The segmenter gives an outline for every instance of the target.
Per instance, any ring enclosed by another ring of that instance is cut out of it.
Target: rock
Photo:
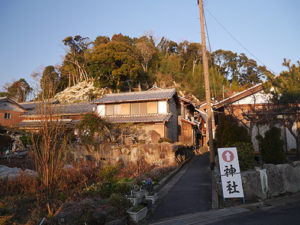
[[[268,179],[269,192],[268,195],[274,197],[272,196],[277,196],[286,192],[286,191],[283,178],[281,173],[279,169],[276,165],[270,164],[264,164],[263,168],[267,170],[266,171]]]
[[[24,171],[27,176],[33,177],[37,177],[38,175],[38,173],[36,171],[28,169],[25,169]]]
[[[284,164],[279,164],[281,165],[277,165],[277,167],[282,175],[282,176],[284,183],[285,188],[287,192],[291,192],[294,193],[300,191],[300,168],[299,166],[295,167],[290,166],[292,165]]]
[[[9,179],[14,179],[19,176],[21,175],[22,169],[18,168],[14,167],[16,168],[11,168],[6,166],[2,166],[1,164],[0,169],[0,178],[4,180],[8,179],[11,180]]]
[[[151,130],[150,132],[149,130],[149,135],[151,138],[152,145],[153,144],[157,144],[159,141],[161,137],[159,133],[153,130]]]
[[[247,201],[251,201],[259,199],[266,199],[267,197],[267,193],[262,184],[260,173],[259,171],[245,171],[247,172],[242,172],[242,178],[244,194]]]
[[[292,162],[292,165],[295,167],[300,167],[300,161],[296,161]]]
[[[14,167],[15,168],[11,168],[6,166],[0,165],[0,178],[4,180],[9,179],[9,180],[14,179],[18,177],[24,172],[25,175],[29,176],[30,177],[36,177],[38,176],[37,172],[32,170],[26,169],[23,171],[22,169]]]

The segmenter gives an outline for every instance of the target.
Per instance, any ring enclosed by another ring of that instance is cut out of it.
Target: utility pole
[[[213,170],[215,163],[215,155],[213,143],[212,119],[211,102],[210,86],[209,82],[209,78],[208,61],[206,51],[206,41],[204,23],[204,19],[203,4],[202,0],[198,0],[199,9],[200,17],[201,30],[202,48],[203,66],[204,72],[205,90],[207,109],[207,122],[209,143],[210,159],[210,166],[212,170]]]

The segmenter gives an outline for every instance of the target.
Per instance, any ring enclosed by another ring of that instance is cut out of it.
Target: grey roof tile
[[[162,89],[160,90],[154,90],[135,92],[120,93],[112,94],[108,94],[97,100],[93,102],[97,104],[106,103],[127,102],[143,101],[169,99],[173,97],[176,93],[176,89]]]
[[[56,105],[54,104],[52,105],[54,113],[63,114],[83,113],[92,113],[95,106],[95,104],[89,103],[80,103],[76,104],[60,105]],[[40,114],[38,109],[41,105],[36,104],[35,108],[24,113],[25,117],[27,115],[36,115]]]

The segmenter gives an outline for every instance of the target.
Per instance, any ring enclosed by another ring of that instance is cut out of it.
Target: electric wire
[[[264,66],[267,68],[267,66],[257,57],[247,48],[228,30],[212,13],[206,8],[206,10],[210,15],[223,30],[235,41],[246,51],[254,58]],[[274,71],[269,68],[267,69],[270,71],[274,74],[277,74]]]

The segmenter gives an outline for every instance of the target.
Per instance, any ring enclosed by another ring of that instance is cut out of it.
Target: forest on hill
[[[160,40],[155,40],[153,36],[131,37],[120,34],[115,34],[111,38],[106,36],[98,36],[93,42],[87,37],[82,37],[79,35],[66,37],[63,42],[67,49],[66,53],[61,64],[57,66],[50,65],[45,67],[41,74],[40,85],[43,95],[46,98],[80,82],[89,80],[93,80],[96,87],[102,88],[106,87],[111,89],[114,92],[120,92],[140,89],[144,90],[149,88],[156,82],[158,86],[163,88],[174,87],[188,94],[194,94],[200,101],[205,99],[201,44],[188,42],[189,41],[177,42],[162,37]],[[212,96],[215,100],[219,100],[230,95],[235,92],[240,91],[254,85],[262,82],[270,72],[263,66],[259,66],[255,60],[248,58],[244,53],[238,54],[231,51],[219,50],[212,52],[208,52],[210,75],[211,90]],[[8,93],[16,98],[20,101],[25,101],[27,95],[32,89],[24,79],[20,79],[6,88]],[[49,90],[53,91],[50,95]]]

